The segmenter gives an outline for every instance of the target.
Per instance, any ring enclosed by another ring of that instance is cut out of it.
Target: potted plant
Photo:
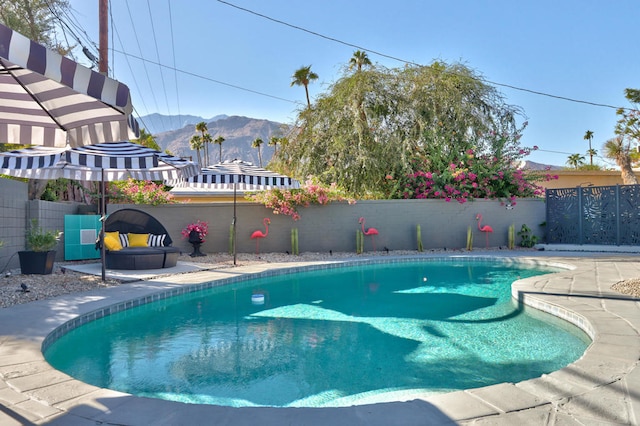
[[[200,245],[205,242],[205,238],[208,233],[208,222],[203,222],[199,220],[196,222],[190,224],[181,231],[183,238],[188,239],[189,243],[193,246],[194,251],[190,255],[191,257],[206,256],[205,254],[200,251]]]
[[[34,219],[26,233],[26,246],[27,250],[18,252],[21,270],[21,274],[52,274],[56,252],[55,249],[62,233],[59,231],[43,230],[38,224],[38,220]]]

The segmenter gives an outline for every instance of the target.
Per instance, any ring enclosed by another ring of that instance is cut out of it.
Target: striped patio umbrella
[[[0,154],[0,174],[33,179],[51,179],[64,178],[82,181],[101,181],[101,212],[105,213],[104,181],[115,181],[128,179],[174,181],[180,179],[186,179],[197,174],[199,169],[196,163],[179,157],[175,157],[131,142],[109,142],[72,148],[32,147]],[[102,244],[102,279],[105,280],[104,244]],[[101,242],[104,237],[104,227],[100,234]]]
[[[244,161],[235,159],[201,169],[200,173],[185,180],[167,182],[174,187],[171,192],[185,192],[191,189],[207,189],[212,191],[233,190],[234,197],[233,222],[233,242],[234,264],[236,264],[236,219],[237,191],[246,192],[268,190],[277,188],[284,189],[293,189],[301,187],[299,181],[290,177],[273,172]]]
[[[138,124],[132,116],[133,109],[128,86],[91,70],[40,45],[0,23],[0,143],[20,144],[63,148],[68,145],[72,147],[99,143],[134,139],[139,136]]]
[[[130,142],[108,142],[99,144],[70,148],[35,147],[0,153],[0,174],[31,179],[50,179],[65,178],[80,181],[115,181],[128,179],[172,181],[188,178],[197,174],[200,170],[194,162],[178,157],[173,156]]]

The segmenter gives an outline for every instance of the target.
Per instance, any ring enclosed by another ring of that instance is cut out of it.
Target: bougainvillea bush
[[[346,201],[352,204],[356,201],[351,199],[333,183],[329,186],[325,186],[310,178],[302,185],[300,189],[274,189],[267,191],[263,191],[246,195],[247,199],[263,204],[268,208],[273,210],[274,214],[290,215],[294,221],[300,220],[300,215],[298,211],[298,207],[307,207],[312,204],[324,205],[334,201]]]
[[[544,189],[534,183],[543,179],[550,180],[559,178],[546,173],[534,172],[528,172],[513,166],[514,162],[508,162],[492,156],[478,155],[470,149],[461,155],[458,161],[452,162],[447,166],[434,170],[429,170],[429,162],[424,162],[414,159],[413,169],[417,171],[395,178],[390,174],[386,176],[388,197],[395,199],[443,199],[448,202],[454,200],[460,203],[479,198],[505,200],[515,206],[516,197],[536,197],[544,195]],[[524,156],[530,151],[525,149],[518,153]]]

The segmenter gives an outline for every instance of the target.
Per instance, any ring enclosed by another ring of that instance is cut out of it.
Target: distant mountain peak
[[[191,126],[201,122],[211,123],[221,119],[227,118],[229,116],[223,114],[215,116],[209,119],[198,116],[190,115],[166,115],[157,113],[153,113],[139,118],[139,122],[141,127],[146,129],[151,134],[155,135],[169,131],[178,130],[183,128],[186,126]]]
[[[272,136],[280,134],[282,124],[264,119],[258,119],[242,116],[233,116],[219,115],[208,121],[200,117],[196,117],[186,125],[179,128],[153,134],[162,150],[167,150],[173,154],[185,158],[197,159],[197,153],[190,146],[190,140],[195,134],[195,124],[203,121],[207,122],[208,132],[215,140],[219,135],[225,139],[222,145],[222,158],[220,158],[220,146],[216,144],[209,144],[209,164],[214,164],[220,161],[238,159],[259,165],[258,149],[251,146],[255,138],[260,138],[265,142],[260,149],[263,167],[267,164],[273,155],[274,148],[266,143]],[[187,116],[179,116],[183,118]]]

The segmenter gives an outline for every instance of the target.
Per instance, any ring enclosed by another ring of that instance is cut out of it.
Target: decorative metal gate
[[[640,245],[640,185],[617,185],[615,186],[599,186],[553,189],[546,189],[546,210],[547,234],[546,238],[548,243],[613,245]]]

